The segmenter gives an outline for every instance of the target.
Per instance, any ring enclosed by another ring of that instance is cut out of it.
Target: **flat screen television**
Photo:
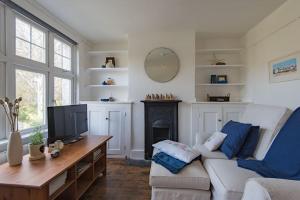
[[[70,143],[75,141],[79,139],[81,134],[88,131],[87,120],[87,104],[78,104],[80,105],[58,106],[52,107],[48,107],[47,112],[48,110],[48,136],[47,143],[50,144],[57,140],[61,140],[65,143]]]

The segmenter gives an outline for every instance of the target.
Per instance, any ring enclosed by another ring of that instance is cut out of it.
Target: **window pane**
[[[71,47],[69,45],[63,44],[63,56],[69,58],[71,58]]]
[[[31,49],[32,53],[31,51],[32,57],[31,55],[32,59],[33,60],[40,62],[45,63],[45,49],[39,47],[34,45],[32,45]]]
[[[22,70],[16,70],[16,97],[22,97],[23,99],[20,105],[19,124],[19,129],[22,130],[46,124],[45,123],[45,74],[36,73]]]
[[[60,55],[62,55],[62,42],[58,41],[60,40],[54,39],[54,49],[55,53],[56,53]]]
[[[30,59],[30,43],[20,39],[16,38],[16,55],[26,58]]]
[[[55,54],[54,57],[54,66],[60,68],[62,68],[63,67],[62,62],[62,56],[61,55]]]
[[[32,43],[41,47],[45,48],[45,33],[33,27],[32,28]]]
[[[54,91],[55,105],[57,106],[66,105],[70,105],[71,103],[71,80],[67,79],[66,79],[55,77],[54,80]]]
[[[16,19],[16,36],[25,40],[29,42],[30,40],[30,25],[28,23],[24,22],[17,18]]]
[[[71,60],[68,58],[63,57],[63,69],[70,71],[71,69]]]

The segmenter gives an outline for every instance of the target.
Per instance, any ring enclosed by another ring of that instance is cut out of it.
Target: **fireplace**
[[[153,150],[152,144],[156,143],[163,140],[170,139],[168,140],[178,141],[178,103],[182,101],[177,100],[147,101],[143,101],[145,109],[145,150],[144,148],[145,155],[145,159],[148,160],[152,158],[152,154]]]

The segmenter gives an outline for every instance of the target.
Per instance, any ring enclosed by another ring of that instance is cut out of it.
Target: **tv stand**
[[[14,167],[10,167],[7,163],[0,165],[0,199],[19,200],[57,200],[61,199],[78,200],[92,184],[96,179],[106,175],[106,152],[107,142],[112,136],[87,136],[75,143],[66,145],[58,158],[52,159],[48,153],[45,159],[34,161],[29,161],[28,155],[24,155],[22,165]],[[66,179],[63,185],[50,195],[49,196],[50,185],[61,177],[62,174],[66,174]]]

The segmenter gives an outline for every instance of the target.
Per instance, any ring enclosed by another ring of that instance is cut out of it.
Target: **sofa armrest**
[[[259,200],[299,200],[300,194],[300,181],[296,181],[283,179],[265,178],[252,178],[247,181],[245,187],[242,200],[254,200],[252,199]]]

